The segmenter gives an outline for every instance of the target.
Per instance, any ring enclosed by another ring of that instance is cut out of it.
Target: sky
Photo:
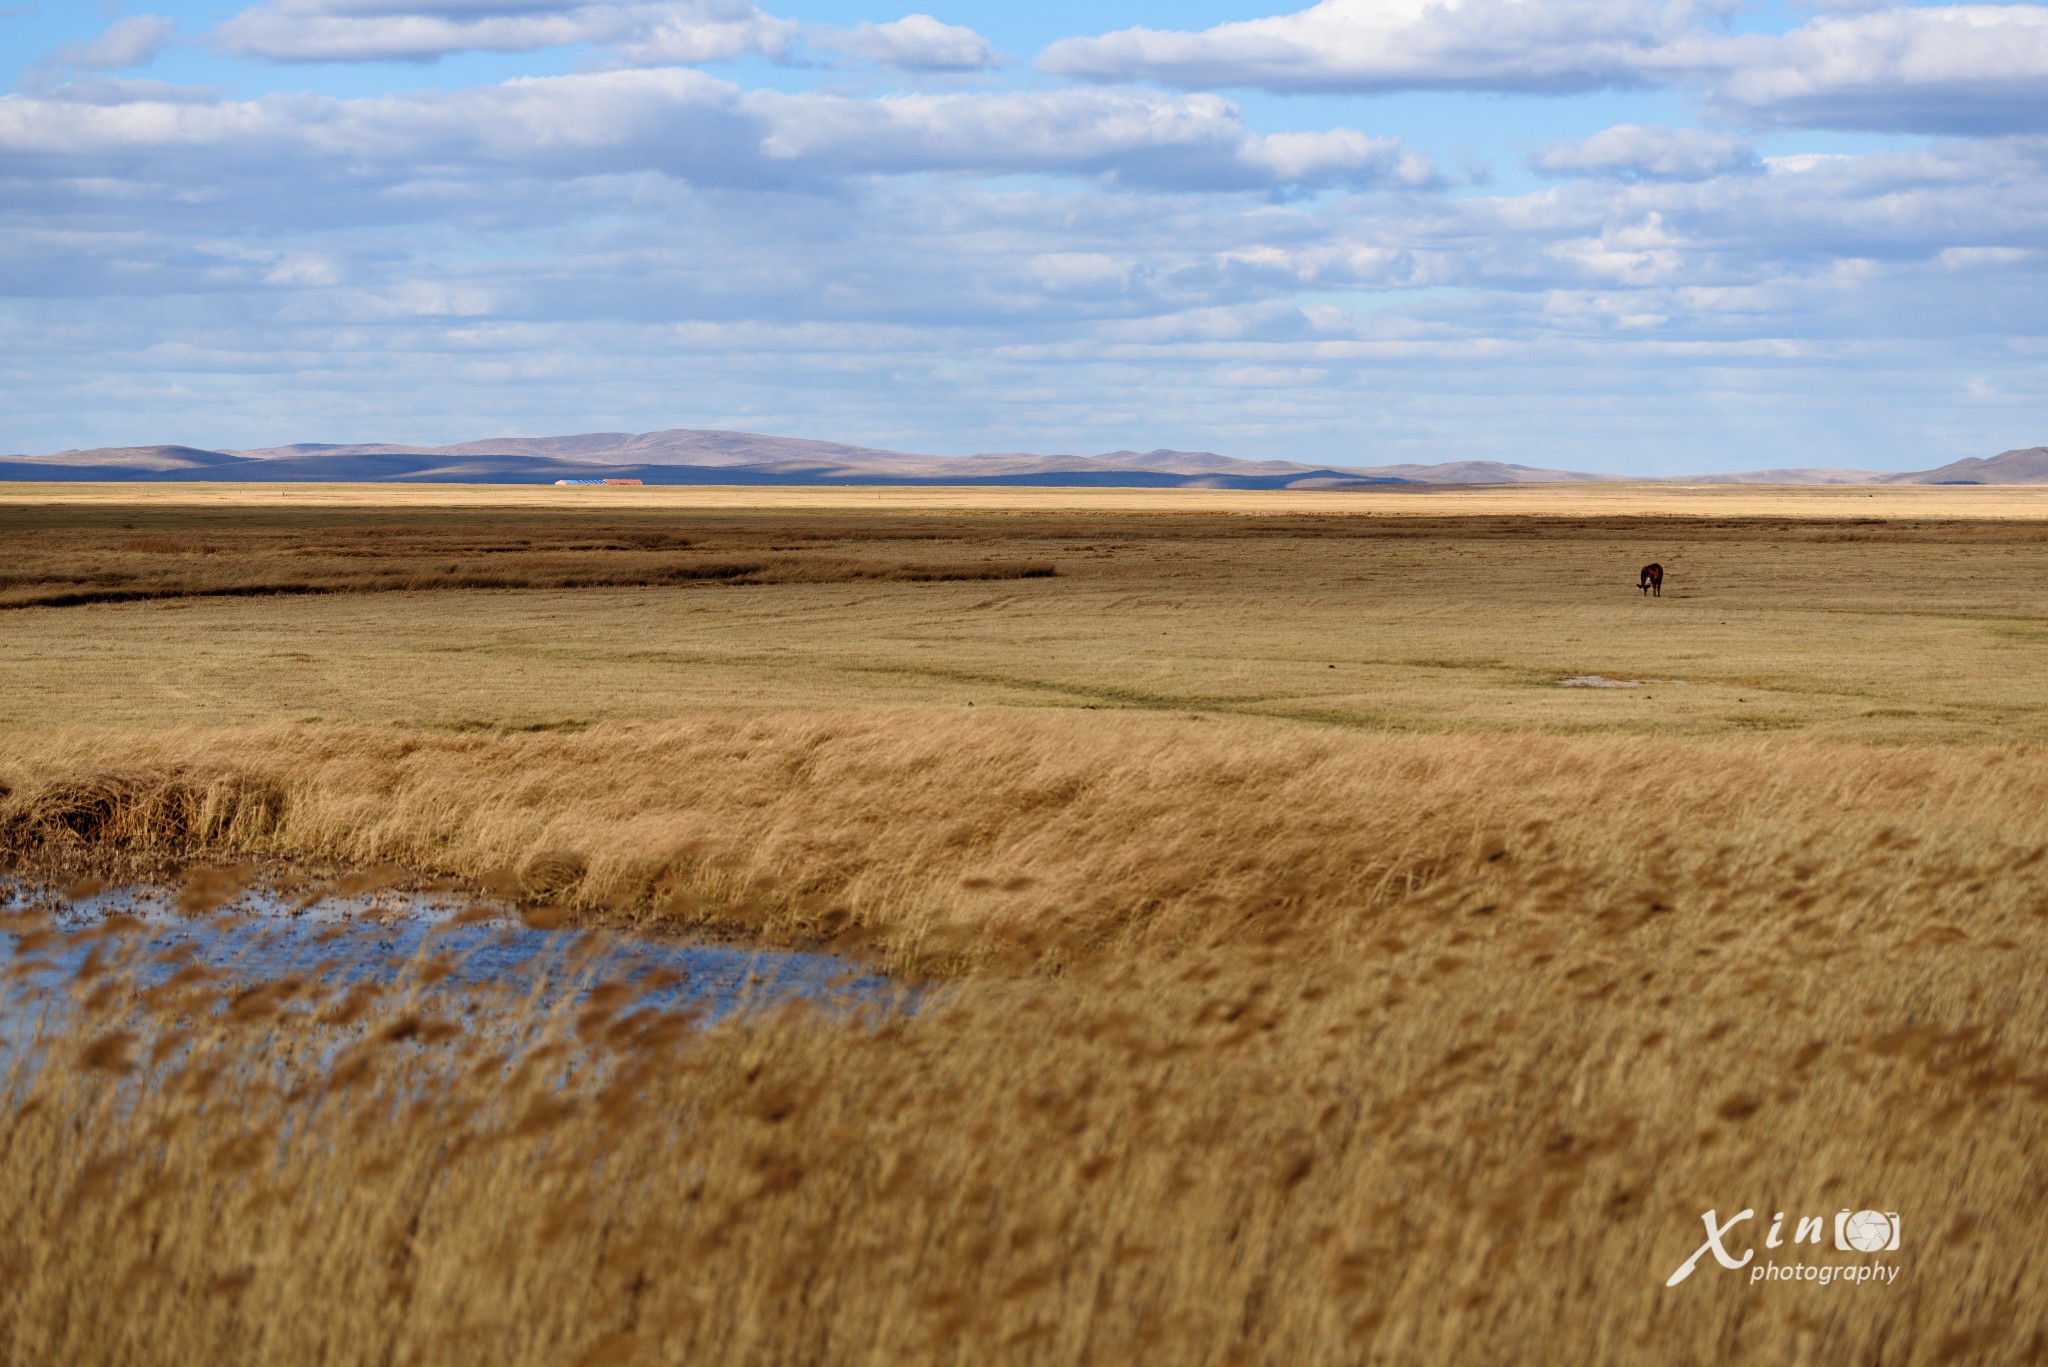
[[[170,442],[217,448],[715,427],[943,454],[1179,449],[1346,465],[1479,459],[1654,476],[1801,465],[1906,470],[2048,442],[2048,6],[1716,0],[1328,0],[1304,9],[1230,0],[944,3],[909,12],[866,0],[186,0],[141,4],[0,0],[0,453]]]

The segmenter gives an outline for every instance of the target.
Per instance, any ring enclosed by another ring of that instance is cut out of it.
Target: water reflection
[[[175,893],[153,888],[121,888],[74,900],[51,899],[21,885],[0,885],[0,909],[11,914],[0,934],[0,953],[15,961],[0,988],[0,1034],[16,1042],[63,1009],[81,975],[115,963],[138,991],[195,978],[225,985],[293,981],[326,996],[361,985],[400,988],[459,1010],[474,1010],[478,1001],[514,999],[545,1007],[581,998],[597,983],[630,990],[635,1009],[689,1012],[708,1022],[740,1008],[769,1007],[797,1000],[830,1007],[873,1006],[906,1010],[912,1003],[903,986],[834,955],[764,950],[598,932],[534,929],[505,914],[426,894],[380,892],[373,898],[328,897],[306,904],[265,892],[242,893],[218,911],[195,917],[178,913]]]

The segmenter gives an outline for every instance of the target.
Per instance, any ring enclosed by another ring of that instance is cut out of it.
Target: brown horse
[[[1658,563],[1652,563],[1641,568],[1639,587],[1646,595],[1661,597],[1661,586],[1663,578],[1663,567]]]

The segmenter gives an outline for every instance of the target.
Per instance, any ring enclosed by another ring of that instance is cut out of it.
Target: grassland
[[[90,1020],[0,1129],[0,1356],[19,1362],[1844,1362],[2031,1361],[2048,1343],[2039,1130],[2048,1098],[2048,753],[2048,505],[2022,490],[1588,490],[1260,497],[1192,492],[277,490],[10,490],[0,509],[9,555],[0,675],[0,839],[24,868],[66,874],[267,856],[305,868],[387,862],[512,890],[559,915],[850,945],[949,984],[940,1005],[877,1033],[803,1015],[692,1031],[561,1021],[598,1060],[572,1084],[492,1064],[518,1014],[465,1023],[421,1054],[422,998],[358,1005],[344,1078],[316,1091],[270,1065],[321,1046],[272,1001],[219,1013],[84,984]],[[1831,1214],[1842,1205],[1903,1213],[1902,1274],[1892,1286],[1752,1285],[1714,1266],[1666,1291],[1709,1209]],[[1662,600],[1632,587],[1647,559],[1668,567]],[[1581,674],[1645,682],[1635,688],[1560,688]]]

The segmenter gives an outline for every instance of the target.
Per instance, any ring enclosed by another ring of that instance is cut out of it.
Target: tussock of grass
[[[1453,1362],[1709,1364],[1785,1360],[1816,1339],[1840,1362],[2032,1361],[2043,1198],[2036,1176],[2044,1015],[2038,918],[2000,951],[1980,921],[1920,944],[1843,933],[1862,913],[1817,885],[1814,900],[1739,916],[1637,906],[1389,910],[1348,956],[1305,955],[1299,942],[1131,961],[1057,981],[979,982],[880,1030],[799,1012],[693,1032],[678,1020],[624,1017],[609,992],[541,1027],[506,1002],[472,1015],[401,987],[380,998],[286,983],[254,995],[191,975],[137,997],[98,965],[77,986],[82,1009],[0,1122],[0,1360],[42,1364],[698,1363]],[[1762,1288],[1712,1266],[1671,1292],[1664,1277],[1699,1245],[1703,1208],[1831,1211],[1868,1204],[1904,1212],[1903,1276],[1893,1288]]]
[[[178,770],[155,773],[104,771],[46,782],[0,809],[0,851],[64,852],[90,859],[135,851],[173,856],[185,850],[256,845],[273,834],[285,800],[279,787],[240,774],[219,773],[203,778]]]
[[[1055,963],[1111,952],[1254,942],[1281,926],[1343,948],[1369,939],[1387,909],[1422,901],[1450,918],[1494,908],[1583,907],[1631,924],[1652,901],[1695,918],[1754,917],[1822,901],[1855,910],[1862,931],[1956,917],[2008,925],[2046,903],[2048,871],[2013,860],[2047,842],[2048,756],[1981,750],[1848,751],[1832,746],[1531,737],[1411,737],[1290,732],[1233,720],[1001,712],[944,714],[857,712],[720,718],[564,732],[403,733],[347,728],[158,736],[124,777],[85,735],[39,758],[40,782],[24,774],[0,809],[0,839],[19,856],[59,862],[109,852],[194,857],[207,851],[345,862],[389,862],[504,885],[540,851],[574,852],[582,871],[549,884],[547,897],[637,920],[807,938],[858,932],[880,938],[894,964],[965,966],[995,956],[1046,955]]]

